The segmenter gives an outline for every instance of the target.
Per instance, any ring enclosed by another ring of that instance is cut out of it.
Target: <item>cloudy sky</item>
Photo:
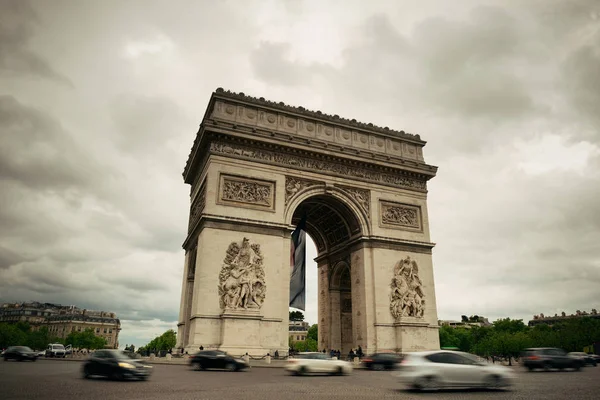
[[[429,186],[429,206],[439,318],[459,319],[461,314],[530,319],[534,313],[600,309],[600,3],[594,0],[434,1],[283,1],[50,1],[0,0],[0,301],[40,300],[118,312],[124,326],[119,342],[140,345],[177,324],[189,199],[181,173],[212,90],[219,87],[419,134],[427,141],[425,160],[441,169]],[[308,266],[308,320],[316,323],[316,271]]]

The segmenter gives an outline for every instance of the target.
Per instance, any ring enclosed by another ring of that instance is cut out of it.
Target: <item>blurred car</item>
[[[40,357],[44,357],[46,353],[46,350],[40,350],[42,351],[37,352],[37,356]]]
[[[532,372],[535,369],[543,369],[547,371],[554,369],[558,369],[560,370],[570,368],[578,370],[585,365],[585,361],[567,354],[564,350],[556,348],[530,348],[523,350],[521,357],[523,366]]]
[[[55,344],[49,344],[47,348],[45,353],[45,357],[55,357],[64,358],[66,357],[66,353],[64,345],[57,343]]]
[[[11,360],[23,361],[27,360],[32,361],[37,361],[38,354],[28,347],[24,346],[14,346],[7,348],[3,355],[5,361]]]
[[[197,353],[190,358],[190,365],[198,370],[209,369],[224,369],[228,371],[240,371],[249,368],[249,365],[244,360],[236,359],[229,355],[225,352],[216,350],[205,350]]]
[[[325,373],[341,375],[350,374],[353,368],[350,362],[334,359],[326,354],[317,352],[303,352],[298,354],[293,358],[289,359],[285,369],[289,372],[296,375],[303,375],[311,373]]]
[[[443,388],[467,388],[480,387],[498,389],[512,385],[514,378],[514,373],[507,367],[483,362],[476,356],[466,353],[454,351],[430,351],[426,352],[418,352],[405,354],[398,371],[394,373],[401,383],[420,390],[437,390]]]
[[[583,360],[584,365],[591,365],[595,367],[597,366],[597,360],[591,355],[584,352],[571,352],[567,355],[580,359],[582,362]]]
[[[84,363],[82,369],[84,378],[88,379],[94,376],[102,376],[111,378],[116,380],[133,379],[147,380],[150,377],[153,367],[147,363],[141,360],[132,358],[122,351],[118,350],[105,349],[94,352]]]
[[[362,363],[365,368],[374,370],[378,371],[383,370],[393,370],[397,369],[399,365],[402,360],[402,356],[394,353],[374,353],[362,359]]]
[[[65,346],[65,355],[71,355],[72,353],[72,345],[69,345]]]

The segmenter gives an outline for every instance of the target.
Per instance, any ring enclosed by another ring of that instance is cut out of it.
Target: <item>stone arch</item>
[[[301,218],[304,211],[309,212],[310,207],[320,206],[324,210],[326,210],[337,215],[341,223],[345,225],[346,237],[343,238],[345,242],[352,239],[371,235],[371,228],[369,222],[369,218],[353,198],[349,196],[341,189],[330,186],[320,185],[308,188],[301,191],[296,194],[286,208],[285,219],[286,224],[296,226]],[[332,250],[331,242],[324,233],[324,228],[317,223],[310,215],[307,221],[307,231],[316,243],[319,254]]]
[[[331,270],[331,274],[329,280],[329,286],[330,290],[334,290],[347,291],[351,290],[351,285],[350,266],[347,262],[343,261],[338,261]]]

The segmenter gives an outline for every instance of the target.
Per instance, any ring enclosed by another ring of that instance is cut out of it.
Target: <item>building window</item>
[[[112,333],[112,328],[109,328],[109,333]]]
[[[77,328],[73,327],[72,328],[72,332],[75,332],[75,329]]]
[[[107,338],[107,343],[111,343],[111,337],[107,337],[106,340]]]
[[[107,333],[107,329],[105,328],[104,327],[103,333],[106,334]]]
[[[96,333],[99,333],[100,332],[100,328],[96,328]]]
[[[81,327],[79,327],[81,326],[77,327],[77,331],[80,332],[81,331]]]

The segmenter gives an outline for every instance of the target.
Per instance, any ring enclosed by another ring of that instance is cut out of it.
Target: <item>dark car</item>
[[[124,352],[119,350],[105,350],[95,351],[83,365],[83,376],[87,379],[93,376],[103,376],[118,380],[133,379],[147,380],[151,374],[152,366],[142,360],[136,359]]]
[[[530,348],[524,350],[522,354],[522,361],[524,366],[530,371],[537,369],[542,369],[547,370],[556,369],[560,370],[570,368],[577,370],[584,366],[584,361],[576,357],[571,356],[561,349],[555,348]]]
[[[400,355],[392,353],[375,353],[362,359],[362,365],[368,369],[377,370],[392,370],[397,369],[398,364],[402,361],[402,357]]]
[[[586,352],[570,352],[572,353],[567,353],[571,356],[578,358],[584,362],[584,365],[590,365],[596,367],[597,365],[597,361],[593,355],[585,353]]]
[[[230,371],[238,371],[249,368],[249,365],[243,360],[233,358],[233,357],[222,351],[214,350],[207,350],[203,351],[200,351],[190,358],[190,364],[198,370],[209,369],[224,369]]]
[[[23,361],[27,360],[32,361],[36,361],[38,356],[37,352],[33,351],[31,348],[24,346],[12,346],[7,349],[3,354],[4,360],[6,361],[11,359],[19,361]]]

